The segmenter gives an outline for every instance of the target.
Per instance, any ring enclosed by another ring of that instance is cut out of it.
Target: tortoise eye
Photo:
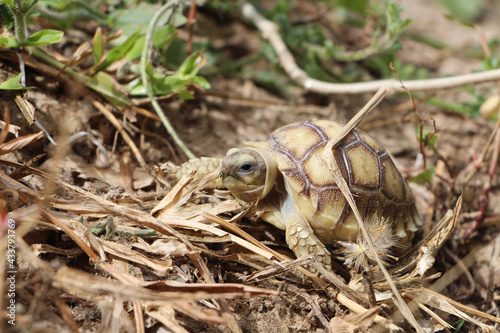
[[[248,174],[254,171],[255,168],[255,164],[247,162],[242,164],[238,167],[238,172],[244,174]]]

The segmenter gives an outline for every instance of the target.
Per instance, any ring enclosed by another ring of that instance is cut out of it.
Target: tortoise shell
[[[334,180],[331,172],[321,156],[325,145],[345,126],[341,122],[326,120],[310,120],[285,126],[275,131],[266,141],[246,144],[250,146],[266,150],[271,153],[279,171],[291,190],[289,194],[294,196],[299,209],[304,213],[318,238],[324,243],[335,241],[355,241],[359,231],[357,221],[349,205]],[[352,193],[358,208],[365,221],[369,218],[383,219],[382,224],[389,226],[392,230],[392,235],[399,240],[401,247],[406,248],[411,242],[419,219],[411,190],[406,181],[400,174],[386,150],[374,139],[362,130],[352,130],[332,151],[342,174]]]

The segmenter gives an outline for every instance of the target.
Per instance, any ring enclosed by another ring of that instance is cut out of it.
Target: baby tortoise
[[[331,172],[322,157],[324,147],[343,127],[343,123],[327,120],[310,120],[285,126],[277,130],[265,141],[246,143],[246,148],[229,150],[222,162],[220,175],[224,185],[238,199],[247,203],[255,203],[264,213],[262,219],[285,231],[287,244],[297,257],[310,256],[331,271],[331,256],[324,244],[337,244],[345,249],[341,252],[346,258],[349,265],[358,267],[373,261],[364,241],[356,219],[349,205],[334,180]],[[390,253],[401,254],[409,247],[420,222],[410,187],[398,171],[385,149],[370,136],[361,130],[352,130],[332,152],[339,168],[352,193],[379,255],[387,258]]]

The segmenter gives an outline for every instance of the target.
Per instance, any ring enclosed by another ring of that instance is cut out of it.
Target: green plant
[[[434,177],[435,173],[435,168],[434,166],[430,166],[422,171],[422,172],[411,178],[410,181],[411,182],[419,184],[423,184],[430,183]]]
[[[460,103],[451,102],[446,100],[435,97],[430,97],[425,100],[426,103],[436,106],[450,112],[470,116],[473,120],[480,116],[480,108],[482,104],[486,101],[487,97],[482,93],[478,92],[476,88],[472,86],[462,89],[472,97],[471,101]]]
[[[400,48],[399,37],[412,20],[400,18],[401,8],[390,0],[383,1],[383,5],[377,3],[373,4],[363,0],[358,1],[338,1],[335,8],[328,9],[329,13],[324,20],[319,19],[311,22],[301,22],[300,17],[295,18],[289,13],[294,11],[293,4],[287,1],[278,1],[276,5],[266,16],[279,25],[282,37],[295,57],[299,65],[310,77],[324,81],[353,82],[360,80],[366,73],[365,62],[371,72],[375,68],[382,75],[392,76],[387,65],[394,60],[394,52]],[[357,29],[368,24],[368,19],[374,19],[375,26],[368,39],[370,44],[357,50],[350,50],[333,36],[326,21],[331,19],[331,15],[335,16],[335,22],[339,21],[347,29]],[[356,63],[356,66],[345,66],[348,70],[341,73],[331,64],[338,63]],[[375,54],[385,59],[382,65],[370,60],[375,59]],[[426,75],[408,67],[409,71],[421,77]],[[328,6],[330,4],[324,3],[320,5]]]
[[[27,88],[28,87],[24,87],[21,83],[21,80],[23,75],[24,74],[20,73],[19,74],[7,80],[0,83],[0,90],[26,90]]]
[[[29,14],[37,3],[39,0],[0,0],[0,4],[4,4],[12,16],[13,20],[13,25],[15,32],[15,37],[0,37],[0,47],[11,48],[23,46],[38,46],[51,44],[59,42],[64,34],[60,31],[54,30],[42,30],[30,36],[29,36],[27,28],[27,21]]]

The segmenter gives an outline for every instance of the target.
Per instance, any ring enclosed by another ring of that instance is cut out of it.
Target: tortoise
[[[373,257],[367,252],[364,240],[353,212],[333,178],[331,171],[321,156],[326,145],[345,125],[341,122],[329,120],[310,120],[284,126],[273,132],[266,141],[245,143],[246,148],[229,150],[222,162],[220,176],[225,187],[239,200],[257,205],[263,212],[262,219],[285,231],[287,244],[297,257],[311,256],[325,268],[331,271],[331,255],[324,244],[336,244],[344,249],[343,253],[351,266],[358,268],[373,261]],[[412,239],[420,221],[410,187],[397,169],[388,153],[378,142],[362,130],[354,129],[333,149],[333,154],[342,175],[349,187],[379,255],[389,258],[391,253],[398,255],[410,247]]]

